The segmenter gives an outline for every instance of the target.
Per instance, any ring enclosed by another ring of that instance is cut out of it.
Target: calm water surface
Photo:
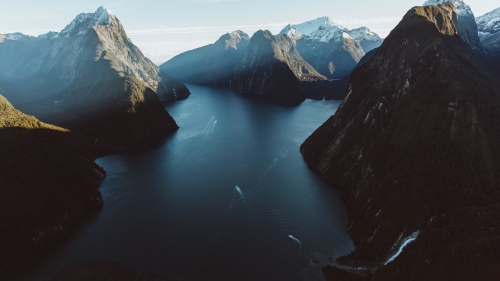
[[[307,100],[298,107],[288,107],[262,101],[244,99],[230,90],[188,85],[192,95],[186,100],[169,105],[167,109],[182,129],[161,143],[147,146],[130,153],[99,158],[96,162],[106,169],[108,176],[100,187],[104,200],[103,207],[87,218],[66,238],[31,258],[7,277],[13,280],[28,280],[49,279],[67,265],[85,261],[112,262],[145,275],[152,274],[183,280],[320,280],[321,266],[311,264],[311,258],[326,263],[328,258],[347,254],[355,247],[346,231],[347,215],[338,192],[327,185],[319,175],[309,170],[299,151],[299,146],[309,135],[335,112],[340,102]]]

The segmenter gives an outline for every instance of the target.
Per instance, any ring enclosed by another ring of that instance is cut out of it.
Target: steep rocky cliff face
[[[423,4],[424,6],[433,5],[438,5],[443,4],[448,2],[453,4],[454,8],[454,14],[452,19],[460,36],[464,42],[468,44],[471,48],[477,51],[483,51],[482,45],[479,39],[478,34],[478,29],[475,17],[469,5],[467,5],[464,1],[460,0],[428,0]]]
[[[222,36],[213,44],[209,45],[183,53],[162,64],[160,68],[174,78],[186,83],[200,84],[229,87],[232,85],[235,68],[240,60],[241,60],[250,41],[250,37],[245,33],[241,31],[235,31]]]
[[[500,7],[482,16],[476,18],[479,33],[479,37],[483,46],[486,50],[500,58]]]
[[[87,210],[102,203],[101,195],[97,188],[100,181],[105,175],[104,171],[94,163],[92,158],[73,144],[74,137],[73,133],[63,128],[43,123],[39,121],[34,117],[26,115],[15,109],[11,105],[4,97],[0,95],[0,258],[0,273],[19,262],[24,258],[61,237],[66,233],[71,224]]]
[[[236,68],[233,88],[236,92],[244,95],[264,98],[294,104],[304,101],[307,95],[306,91],[302,88],[301,84],[313,83],[327,79],[321,75],[300,56],[295,47],[295,41],[285,35],[273,35],[268,31],[259,30],[253,35],[242,59]]]
[[[147,87],[156,93],[159,98],[151,98],[152,95],[144,96],[146,104],[158,103],[158,99],[163,102],[167,102],[188,97],[189,91],[185,86],[162,71],[141,53],[139,49],[131,42],[117,17],[107,9],[101,7],[94,13],[81,13],[65,28],[59,33],[52,32],[35,38],[17,33],[4,35],[0,39],[0,68],[5,84],[6,95],[12,103],[22,111],[36,116],[42,120],[75,128],[68,120],[68,115],[74,115],[77,111],[81,115],[86,109],[90,109],[96,104],[103,104],[98,108],[103,111],[114,112],[103,98],[110,96],[98,93],[110,92],[114,93],[115,102],[126,103],[131,94],[129,90]],[[156,124],[157,120],[142,118],[140,123],[147,126]],[[160,111],[152,115],[167,116],[159,104],[155,108]],[[127,87],[125,81],[133,81],[138,87]],[[127,90],[119,93],[111,86]],[[103,124],[111,130],[115,124]],[[115,81],[123,81],[123,85],[117,85]],[[133,133],[136,128],[130,126],[129,130]],[[115,118],[125,113],[121,111]],[[166,118],[163,122],[172,122]],[[85,95],[72,96],[81,93]],[[73,100],[79,100],[76,105]]]
[[[461,20],[453,4],[447,3],[439,6],[416,7],[410,10],[369,61],[351,74],[347,95],[337,112],[306,140],[301,147],[301,151],[309,166],[323,174],[327,181],[344,192],[343,199],[348,208],[349,223],[348,230],[356,244],[356,250],[347,257],[340,258],[339,262],[354,265],[372,265],[379,268],[371,278],[375,280],[489,280],[499,275],[500,221],[500,144],[500,70],[497,63],[475,45],[465,40],[455,22]],[[331,273],[332,281],[336,273],[331,270],[324,270]]]

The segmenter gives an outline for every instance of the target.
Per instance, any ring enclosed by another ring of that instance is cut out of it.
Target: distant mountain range
[[[479,37],[485,49],[491,53],[496,55],[500,58],[500,8],[498,8],[482,16],[476,18],[477,23],[479,32]]]
[[[319,171],[330,184],[343,190],[343,200],[347,205],[349,220],[347,229],[356,244],[355,252],[336,260],[352,269],[347,271],[332,267],[324,267],[327,280],[493,280],[500,275],[498,249],[498,229],[500,225],[500,145],[500,61],[482,49],[477,34],[477,27],[472,13],[462,1],[440,4],[445,1],[430,1],[425,4],[439,4],[412,8],[368,61],[353,72],[349,79],[347,95],[336,113],[309,137],[301,146],[301,151],[310,168]],[[364,266],[377,269],[372,274],[358,270]]]
[[[237,93],[250,96],[263,97],[273,100],[296,104],[305,100],[306,94],[301,85],[303,83],[326,80],[326,77],[321,75],[300,56],[296,49],[294,40],[285,35],[273,35],[268,31],[261,30],[254,34],[244,55],[235,69],[233,88]]]
[[[223,35],[213,44],[189,51],[176,56],[160,66],[162,70],[185,83],[199,84],[226,87],[231,86],[236,66],[243,56],[246,49],[250,41],[250,37],[245,33],[241,31],[235,31]]]
[[[300,55],[320,73],[329,78],[342,78],[349,74],[356,66],[360,59],[368,52],[381,45],[382,39],[376,34],[365,27],[349,30],[337,24],[327,17],[323,17],[300,24],[286,26],[279,34],[285,34],[296,41],[298,51]]]
[[[45,121],[81,131],[100,139],[118,142],[117,144],[127,146],[156,134],[170,132],[177,127],[159,101],[168,102],[188,97],[189,91],[185,86],[162,71],[141,53],[139,49],[131,42],[117,17],[106,8],[101,7],[94,13],[83,13],[79,15],[59,33],[52,32],[35,37],[27,36],[19,33],[0,35],[0,82],[3,81],[5,96],[22,111],[36,116]],[[122,119],[127,116],[126,120],[134,122],[118,126],[114,120]]]
[[[326,16],[318,19],[300,24],[286,26],[279,35],[273,35],[268,31],[258,31],[251,38],[240,30],[222,36],[216,43],[183,53],[162,64],[160,68],[182,82],[231,87],[240,94],[259,97],[289,103],[300,103],[306,98],[322,99],[327,98],[343,98],[346,81],[342,80],[351,73],[365,53],[377,47],[382,43],[382,39],[366,27],[350,30],[336,24]]]

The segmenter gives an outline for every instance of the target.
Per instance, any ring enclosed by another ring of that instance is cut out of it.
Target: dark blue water
[[[101,158],[96,162],[107,170],[108,176],[101,186],[104,202],[103,207],[83,222],[64,240],[34,256],[10,274],[13,280],[49,279],[67,265],[87,261],[118,264],[144,275],[152,274],[183,280],[320,280],[321,266],[310,263],[312,258],[326,264],[328,258],[347,254],[355,247],[346,231],[347,215],[338,192],[326,184],[320,176],[308,169],[299,151],[299,146],[310,134],[333,114],[339,105],[337,101],[306,101],[298,107],[287,107],[263,101],[245,99],[228,90],[188,85],[192,95],[186,100],[169,105],[167,109],[180,126],[180,130],[160,144],[149,145],[133,152]]]

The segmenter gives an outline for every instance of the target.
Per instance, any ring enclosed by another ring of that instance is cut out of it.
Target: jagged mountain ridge
[[[0,242],[0,274],[43,247],[52,243],[63,236],[74,221],[80,217],[85,211],[102,203],[102,198],[97,186],[106,173],[94,163],[92,157],[80,149],[75,143],[80,137],[66,129],[41,122],[34,117],[26,115],[16,109],[0,94],[0,163]]]
[[[365,53],[379,46],[382,42],[380,37],[365,27],[349,30],[337,24],[327,17],[322,17],[317,19],[300,24],[286,26],[279,34],[284,34],[297,41],[297,49],[300,55],[321,74],[331,79],[341,79],[348,75],[356,66]]]
[[[157,97],[148,94],[142,97],[143,103],[135,103],[131,106],[135,108],[144,104],[154,107],[157,112],[152,114],[162,119],[146,118],[146,114],[135,120],[140,120],[140,127],[150,128],[149,132],[169,132],[178,127],[158,101],[167,102],[188,97],[189,91],[185,86],[162,71],[148,59],[141,52],[130,40],[117,17],[106,8],[100,6],[95,13],[83,13],[79,15],[59,33],[54,32],[35,37],[12,34],[4,36],[0,45],[0,70],[2,74],[7,97],[21,110],[51,123],[63,125],[72,129],[89,129],[90,123],[96,115],[110,117],[111,112],[117,116],[131,116],[130,112],[150,113],[139,110],[116,112],[117,107],[125,110],[130,107],[126,105],[132,96],[145,94],[144,86],[156,92]],[[121,135],[135,134],[134,127],[120,126],[123,130]],[[99,126],[108,126],[109,132],[114,130],[116,124],[104,123]],[[159,124],[171,124],[154,130],[151,128]],[[119,145],[132,144],[125,137]],[[114,93],[111,100],[109,95],[98,95],[99,92]],[[132,139],[139,141],[151,135],[147,134],[142,137]],[[124,92],[118,92],[110,86],[120,88]],[[118,140],[115,135],[108,135],[110,139]],[[95,104],[99,104],[100,111],[96,112]],[[122,81],[123,85],[117,85],[115,81]],[[140,91],[135,94],[132,90]],[[131,82],[134,86],[128,87]]]
[[[3,37],[3,41],[0,45],[0,58],[4,61],[0,65],[0,70],[11,77],[11,79],[18,78],[33,83],[29,80],[47,80],[46,83],[57,83],[62,85],[58,88],[68,87],[81,77],[87,74],[77,67],[84,63],[98,60],[104,52],[111,53],[118,59],[110,66],[115,69],[118,76],[131,76],[141,80],[158,94],[163,101],[171,101],[177,98],[185,98],[188,94],[187,89],[164,73],[148,59],[141,52],[128,38],[124,29],[117,17],[111,11],[101,6],[93,13],[81,13],[59,33],[53,32],[35,37],[18,34],[9,34]]]
[[[285,35],[272,35],[270,31],[264,31],[260,30],[253,35],[243,57],[236,68],[235,73],[233,88],[236,92],[243,95],[259,97],[293,104],[297,104],[305,100],[307,94],[302,87],[300,83],[312,83],[327,80],[321,75],[300,56],[295,47],[295,41]]]
[[[463,41],[470,45],[474,50],[479,51],[483,51],[483,48],[478,36],[478,29],[475,18],[471,8],[464,1],[460,0],[427,0],[422,6],[434,5],[438,5],[443,4],[449,2],[453,4],[454,8],[455,16],[453,17],[453,21]]]
[[[476,18],[479,33],[479,37],[485,49],[491,53],[496,55],[500,58],[500,8],[498,8],[482,16]]]
[[[336,113],[306,140],[300,149],[308,165],[322,173],[329,183],[342,189],[349,216],[348,230],[356,243],[356,251],[338,260],[356,267],[369,264],[378,267],[374,275],[366,280],[438,280],[489,280],[498,274],[498,234],[500,207],[500,162],[500,147],[496,141],[500,136],[500,68],[486,53],[479,52],[463,40],[456,25],[456,9],[450,2],[438,6],[416,7],[410,10],[371,58],[351,75],[348,94]],[[407,245],[397,258],[387,263],[410,236],[416,240]],[[329,280],[335,280],[336,272],[327,270],[332,275]]]
[[[365,54],[364,50],[368,51],[379,46],[382,41],[380,37],[364,26],[350,31],[336,24],[327,17],[323,17],[300,25],[289,25],[282,30],[281,35],[287,35],[294,43],[293,54],[277,56],[293,58],[292,60],[288,59],[288,68],[292,68],[300,82],[307,98],[320,99],[334,99],[343,98],[345,90],[346,78]],[[238,93],[249,92],[260,92],[256,89],[244,89],[240,78],[242,69],[237,68],[244,58],[250,59],[245,53],[251,40],[248,36],[240,31],[223,35],[216,43],[180,54],[160,66],[163,70],[179,80],[187,83],[204,84],[219,86],[233,86]],[[270,52],[264,55],[269,59],[275,54],[273,48],[267,48]],[[272,90],[279,92],[281,88],[279,83],[273,86]],[[282,94],[276,93],[275,101],[285,98]],[[265,73],[257,73],[255,78],[263,82],[263,77],[256,78],[259,74],[261,77]],[[300,89],[292,91],[288,88],[284,91],[299,93]],[[287,47],[285,52],[278,51],[282,54],[292,50]],[[234,87],[234,82],[238,79],[239,83],[237,87]],[[264,61],[261,57],[253,60]],[[308,74],[314,72],[314,78]],[[267,96],[267,94],[261,95],[257,94],[254,96]],[[287,74],[282,74],[286,77],[291,77]],[[230,46],[227,42],[233,42]],[[278,69],[274,69],[275,74]],[[250,87],[250,83],[245,84]]]
[[[382,39],[375,33],[371,31],[366,27],[363,26],[355,29],[350,30],[336,23],[328,17],[322,17],[299,24],[290,24],[283,28],[280,34],[286,34],[292,38],[297,40],[303,37],[307,37],[307,39],[311,41],[327,43],[332,40],[337,41],[341,41],[345,38],[354,38],[362,47],[364,52],[366,53],[377,47],[382,43]]]
[[[250,37],[245,33],[241,31],[235,31],[222,36],[213,44],[201,47],[181,54],[160,65],[161,69],[175,78],[186,83],[200,84],[230,87],[232,83],[235,67],[241,59],[250,41]]]

